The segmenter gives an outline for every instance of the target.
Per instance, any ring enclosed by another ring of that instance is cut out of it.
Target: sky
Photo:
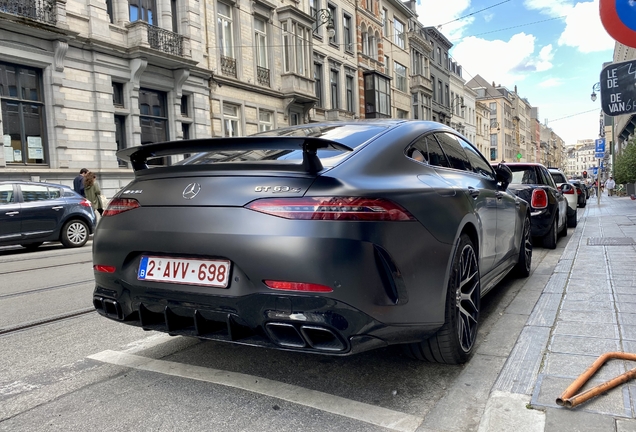
[[[417,8],[419,19],[425,26],[435,26],[454,44],[449,55],[463,67],[463,78],[468,82],[476,75],[513,91],[516,84],[518,94],[539,110],[539,120],[548,126],[568,144],[574,144],[578,140],[599,138],[600,95],[594,103],[590,97],[594,84],[598,83],[603,63],[612,61],[615,42],[606,32],[599,19],[599,1],[537,0],[426,0],[418,0]]]

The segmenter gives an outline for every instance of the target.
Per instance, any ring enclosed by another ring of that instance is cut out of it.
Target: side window
[[[22,185],[20,186],[22,193],[24,203],[25,202],[29,202],[40,201],[49,199],[48,189],[46,186],[34,185]]]
[[[62,196],[61,191],[59,188],[50,187],[48,188],[49,198],[52,199],[58,199]]]
[[[549,173],[546,168],[542,167],[539,167],[539,171],[544,179],[543,182],[548,185],[555,189],[557,188],[555,183],[552,177]]]
[[[428,151],[428,160],[430,165],[443,167],[450,168],[451,166],[447,158],[439,144],[433,135],[429,135],[424,138],[427,145]]]
[[[9,184],[4,184],[6,185],[0,185],[0,205],[6,204],[10,204],[14,202],[14,196],[13,185]]]
[[[474,172],[490,179],[494,180],[495,176],[491,166],[484,158],[471,144],[460,138],[458,139],[464,150],[469,160],[471,165]]]
[[[470,163],[462,147],[454,136],[448,133],[436,133],[435,136],[438,140],[449,161],[452,168],[465,171],[473,171]]]
[[[419,162],[429,162],[427,146],[426,141],[426,136],[419,139],[406,150],[406,155],[411,158]]]

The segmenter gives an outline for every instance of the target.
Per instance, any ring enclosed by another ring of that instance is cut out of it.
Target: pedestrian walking
[[[609,196],[613,196],[615,187],[615,181],[614,181],[612,176],[610,176],[608,180],[607,180],[605,184],[605,188],[607,189],[608,195]]]
[[[75,177],[73,183],[73,187],[74,191],[81,195],[85,197],[84,185],[84,181],[86,173],[88,173],[88,169],[84,168],[82,168],[79,173],[79,175]]]
[[[98,184],[96,180],[96,175],[89,171],[85,174],[84,181],[84,189],[86,198],[90,201],[94,211],[98,213],[101,216],[103,212],[101,197],[101,191]]]

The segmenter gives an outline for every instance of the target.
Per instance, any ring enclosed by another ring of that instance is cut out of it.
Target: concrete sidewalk
[[[579,224],[568,236],[569,241],[557,265],[524,327],[490,394],[479,427],[479,432],[504,431],[522,432],[527,431],[605,431],[636,432],[636,380],[621,385],[596,398],[570,409],[556,405],[556,398],[603,353],[614,351],[636,353],[636,202],[629,198],[603,195],[599,207],[596,197],[591,198],[583,214],[579,211]],[[610,359],[582,390],[592,387],[636,367],[636,363]]]

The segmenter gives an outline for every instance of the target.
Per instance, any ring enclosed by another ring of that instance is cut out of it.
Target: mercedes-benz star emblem
[[[190,200],[197,196],[200,191],[201,187],[201,185],[197,183],[189,183],[185,188],[183,192],[183,198]]]

